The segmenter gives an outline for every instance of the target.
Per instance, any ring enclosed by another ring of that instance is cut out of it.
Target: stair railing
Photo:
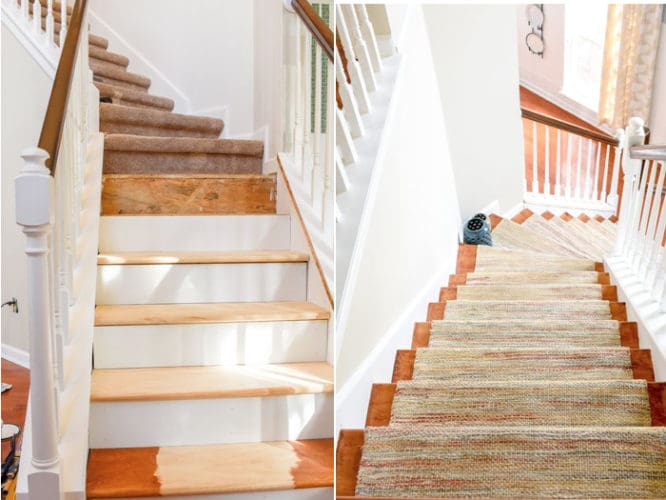
[[[336,10],[337,43],[336,48],[336,79],[339,90],[340,100],[336,109],[336,165],[337,195],[350,190],[350,180],[345,168],[359,161],[354,141],[365,134],[362,116],[372,113],[371,94],[377,90],[377,74],[383,69],[377,39],[364,4],[338,4]]]
[[[69,22],[67,1],[57,2],[53,0],[2,0],[2,6],[3,18],[10,23],[10,27],[34,49],[38,51],[52,71],[57,65],[60,54],[60,41],[65,39]]]
[[[593,210],[609,215],[614,215],[619,201],[618,185],[623,133],[620,129],[614,138],[525,108],[521,108],[524,129],[526,173],[524,181],[524,201],[528,204],[554,206],[568,209]]]
[[[287,37],[286,51],[288,62],[285,66],[285,97],[283,153],[278,156],[279,164],[310,245],[314,260],[326,289],[330,305],[334,303],[332,291],[334,272],[334,255],[333,158],[334,139],[332,110],[335,102],[335,88],[333,58],[334,31],[328,26],[333,22],[333,3],[328,1],[311,4],[306,0],[285,0],[286,11],[284,20]]]
[[[626,130],[626,147],[629,152],[624,158],[622,165],[624,180],[623,191],[614,256],[622,259],[652,298],[658,302],[660,310],[666,313],[666,146],[644,146],[646,134],[643,122],[640,118],[632,118]]]
[[[78,289],[75,275],[81,218],[81,198],[85,172],[88,137],[97,130],[97,116],[90,114],[90,109],[97,109],[97,103],[88,62],[87,0],[77,0],[73,8],[69,29],[63,46],[38,145],[23,151],[24,168],[15,180],[16,219],[27,238],[27,302],[31,376],[30,391],[30,425],[24,431],[31,436],[29,449],[24,445],[20,477],[27,477],[27,489],[31,499],[62,498],[64,488],[62,475],[66,466],[58,448],[66,425],[61,397],[66,386],[65,349],[72,343],[74,330],[68,313],[77,300]],[[48,0],[47,33],[52,22],[49,18],[53,4]],[[28,12],[27,2],[23,1],[22,12]]]

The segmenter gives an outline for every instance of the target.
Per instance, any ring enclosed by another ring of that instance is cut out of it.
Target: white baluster
[[[626,132],[626,137],[621,143],[626,151],[622,161],[622,170],[624,181],[621,206],[616,239],[616,243],[614,249],[614,255],[622,255],[628,235],[630,227],[630,215],[635,203],[636,187],[637,181],[636,177],[640,170],[641,164],[641,160],[634,160],[630,158],[629,152],[632,146],[644,144],[645,138],[645,133],[642,119],[635,117],[630,119],[629,125]],[[616,148],[616,162],[619,162],[619,152]]]
[[[53,180],[44,164],[49,155],[39,148],[29,148],[21,154],[26,164],[15,181],[16,209],[17,223],[22,226],[27,240],[26,246],[27,264],[28,330],[30,349],[30,365],[31,371],[30,400],[32,419],[31,434],[32,450],[31,465],[37,470],[28,476],[29,487],[35,498],[62,499],[60,479],[60,461],[58,449],[58,428],[53,361],[52,331],[50,322],[49,297],[48,255],[47,236],[51,232],[52,220]]]
[[[336,25],[347,60],[347,69],[355,97],[358,101],[359,109],[362,114],[366,114],[371,112],[371,105],[368,92],[365,81],[362,74],[360,66],[354,55],[354,50],[346,23],[339,5],[336,5]]]
[[[343,163],[347,165],[355,163],[358,161],[358,156],[350,134],[343,116],[340,110],[336,108],[336,143],[338,148],[339,148]]]
[[[54,27],[53,4],[53,0],[47,0],[46,30],[47,38],[49,46],[54,46],[55,43],[54,38]]]
[[[68,24],[67,19],[67,0],[61,0],[61,25],[59,34],[60,46],[63,47],[65,38],[66,37]],[[87,43],[87,40],[84,41]]]
[[[600,201],[608,203],[608,193],[607,189],[608,185],[607,180],[608,182],[608,174],[610,151],[610,145],[605,143],[605,154],[603,175],[602,188],[601,192],[599,193],[599,197]]]
[[[364,41],[358,24],[358,20],[353,6],[349,4],[340,5],[348,28],[355,56],[358,58],[364,80],[368,91],[372,92],[376,90],[377,86],[367,46]]]
[[[366,7],[364,4],[356,4],[354,5],[359,22],[361,32],[369,53],[370,59],[374,72],[380,72],[382,69],[382,64],[377,42],[373,27],[368,15]]]
[[[303,78],[305,86],[304,99],[304,118],[303,141],[303,148],[301,162],[301,179],[307,186],[309,171],[309,165],[312,157],[311,142],[312,113],[313,113],[311,97],[312,95],[312,82],[311,78],[312,70],[312,44],[315,43],[309,33],[304,31],[304,38],[305,42],[303,56]]]
[[[21,10],[23,19],[26,24],[30,23],[29,22],[29,0],[21,0]]]
[[[638,229],[640,221],[641,209],[644,200],[647,187],[647,181],[648,173],[647,168],[641,168],[637,174],[637,180],[635,184],[635,189],[632,195],[632,201],[628,218],[627,233],[627,239],[623,248],[624,255],[630,263],[632,256],[638,234]]]
[[[545,126],[545,171],[544,188],[544,192],[548,197],[550,194],[550,165],[549,161],[550,153],[550,130],[548,126]]]
[[[641,257],[646,243],[646,235],[649,218],[651,212],[650,210],[654,196],[656,168],[654,162],[648,162],[646,161],[644,165],[644,175],[648,180],[645,188],[640,199],[637,215],[637,229],[632,246],[633,250],[633,256],[631,262],[632,269],[636,272],[638,271]]]
[[[342,58],[335,56],[336,72],[336,76],[338,84],[339,93],[343,104],[343,111],[348,122],[351,134],[353,138],[358,138],[364,135],[364,129],[358,105],[350,87],[347,82],[341,60]]]
[[[330,240],[332,249],[335,229],[335,221],[333,212],[331,208],[335,198],[334,193],[334,162],[333,158],[334,154],[334,126],[333,110],[336,106],[335,91],[335,66],[329,62],[327,75],[328,79],[327,89],[328,93],[327,97],[326,116],[325,155],[324,184],[322,206],[322,228],[325,234]]]
[[[321,139],[322,129],[321,125],[322,117],[322,86],[323,82],[322,51],[318,44],[315,44],[315,58],[314,109],[313,160],[311,168],[311,178],[309,187],[311,204],[312,204],[315,212],[320,208],[316,207],[320,200],[316,194],[316,190],[320,182],[323,182],[321,159]]]
[[[648,273],[658,253],[661,246],[661,238],[658,238],[658,222],[663,199],[663,191],[665,183],[666,171],[663,164],[657,164],[654,169],[659,169],[659,177],[655,185],[649,224],[646,235],[646,242],[639,266],[639,274],[643,282],[648,282]],[[661,215],[662,222],[666,222],[666,210],[662,210]]]
[[[532,193],[539,193],[538,168],[538,142],[537,123],[533,121],[532,124],[532,136],[533,152],[532,165],[533,169],[532,182]]]
[[[588,199],[590,198],[590,194],[591,188],[590,183],[592,172],[591,173],[592,163],[592,158],[593,144],[591,140],[587,139],[586,141],[587,145],[587,158],[585,176],[583,187],[583,198]]]
[[[576,199],[581,199],[581,192],[582,170],[582,145],[583,137],[577,136],[578,141],[577,160],[576,180],[575,187],[575,193],[574,195]]]
[[[33,31],[35,35],[42,35],[41,18],[41,5],[39,0],[33,0],[32,21],[32,25]]]
[[[295,28],[295,61],[296,65],[295,76],[295,81],[296,89],[293,97],[296,103],[295,110],[295,122],[293,130],[293,157],[296,167],[299,168],[303,153],[303,143],[305,104],[303,97],[305,90],[306,83],[303,75],[304,70],[303,63],[304,55],[303,40],[301,24],[295,17],[292,17]]]
[[[348,191],[351,185],[350,180],[342,161],[341,155],[335,155],[336,173],[336,194],[340,194]]]
[[[571,198],[571,186],[572,178],[571,180],[572,168],[572,150],[573,146],[572,141],[573,141],[573,137],[571,133],[567,133],[567,161],[566,176],[565,195],[567,198]]]
[[[557,154],[555,162],[555,196],[562,196],[562,185],[560,181],[562,166],[561,158],[562,142],[562,134],[559,128],[557,130]]]
[[[599,182],[600,160],[601,156],[601,143],[597,141],[596,155],[596,159],[594,172],[593,179],[593,184],[591,196],[592,200],[598,200],[599,198],[598,186]]]

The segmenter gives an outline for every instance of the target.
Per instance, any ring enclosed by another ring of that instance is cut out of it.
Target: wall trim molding
[[[2,343],[1,348],[2,358],[13,363],[25,368],[30,369],[29,352],[17,348],[4,343]]]
[[[191,102],[189,97],[181,90],[163,73],[153,64],[137,49],[131,45],[102,19],[93,9],[89,9],[88,15],[91,20],[106,32],[97,34],[106,37],[122,46],[122,50],[126,56],[132,60],[139,61],[148,69],[151,74],[146,76],[160,80],[166,86],[171,90],[172,94],[168,96],[176,101],[174,109],[175,112],[186,114],[191,114]]]
[[[33,59],[51,80],[55,79],[55,74],[59,58],[59,49],[54,47],[52,48],[38,43],[33,32],[26,33],[26,29],[20,21],[15,16],[15,12],[13,12],[3,1],[1,5],[2,17],[2,23],[14,36],[17,40],[27,51],[31,55]],[[51,51],[51,55],[47,54]]]

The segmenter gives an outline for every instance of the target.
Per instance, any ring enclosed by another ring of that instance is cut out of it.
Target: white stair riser
[[[235,443],[325,438],[330,437],[333,426],[334,400],[333,393],[319,393],[278,396],[180,400],[121,402],[92,402],[90,417],[90,447],[97,448],[169,446]]]
[[[96,368],[133,368],[142,367],[259,364],[319,361],[326,361],[327,329],[327,320],[314,321],[289,321],[205,324],[114,326],[96,327],[94,335],[94,363]]]
[[[98,266],[97,294],[96,304],[124,304],[224,302],[283,301],[306,301],[306,263],[237,263],[233,264],[191,264],[127,265],[108,265]]]
[[[219,494],[190,496],[148,497],[141,497],[123,498],[123,500],[165,500],[166,497],[169,500],[332,500],[334,496],[333,488],[300,488],[302,489],[286,490],[263,491],[240,493]],[[91,499],[94,500],[102,500],[100,499]]]
[[[290,248],[290,216],[277,215],[235,216],[102,216],[100,224],[100,252],[137,251],[232,251],[255,250],[281,250]]]

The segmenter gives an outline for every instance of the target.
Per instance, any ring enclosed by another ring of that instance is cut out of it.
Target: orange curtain
[[[661,27],[662,5],[644,5],[623,4],[609,6],[604,52],[601,88],[599,104],[599,121],[607,124],[614,128],[622,128],[626,126],[630,117],[637,116],[647,121],[649,117],[655,66]]]

